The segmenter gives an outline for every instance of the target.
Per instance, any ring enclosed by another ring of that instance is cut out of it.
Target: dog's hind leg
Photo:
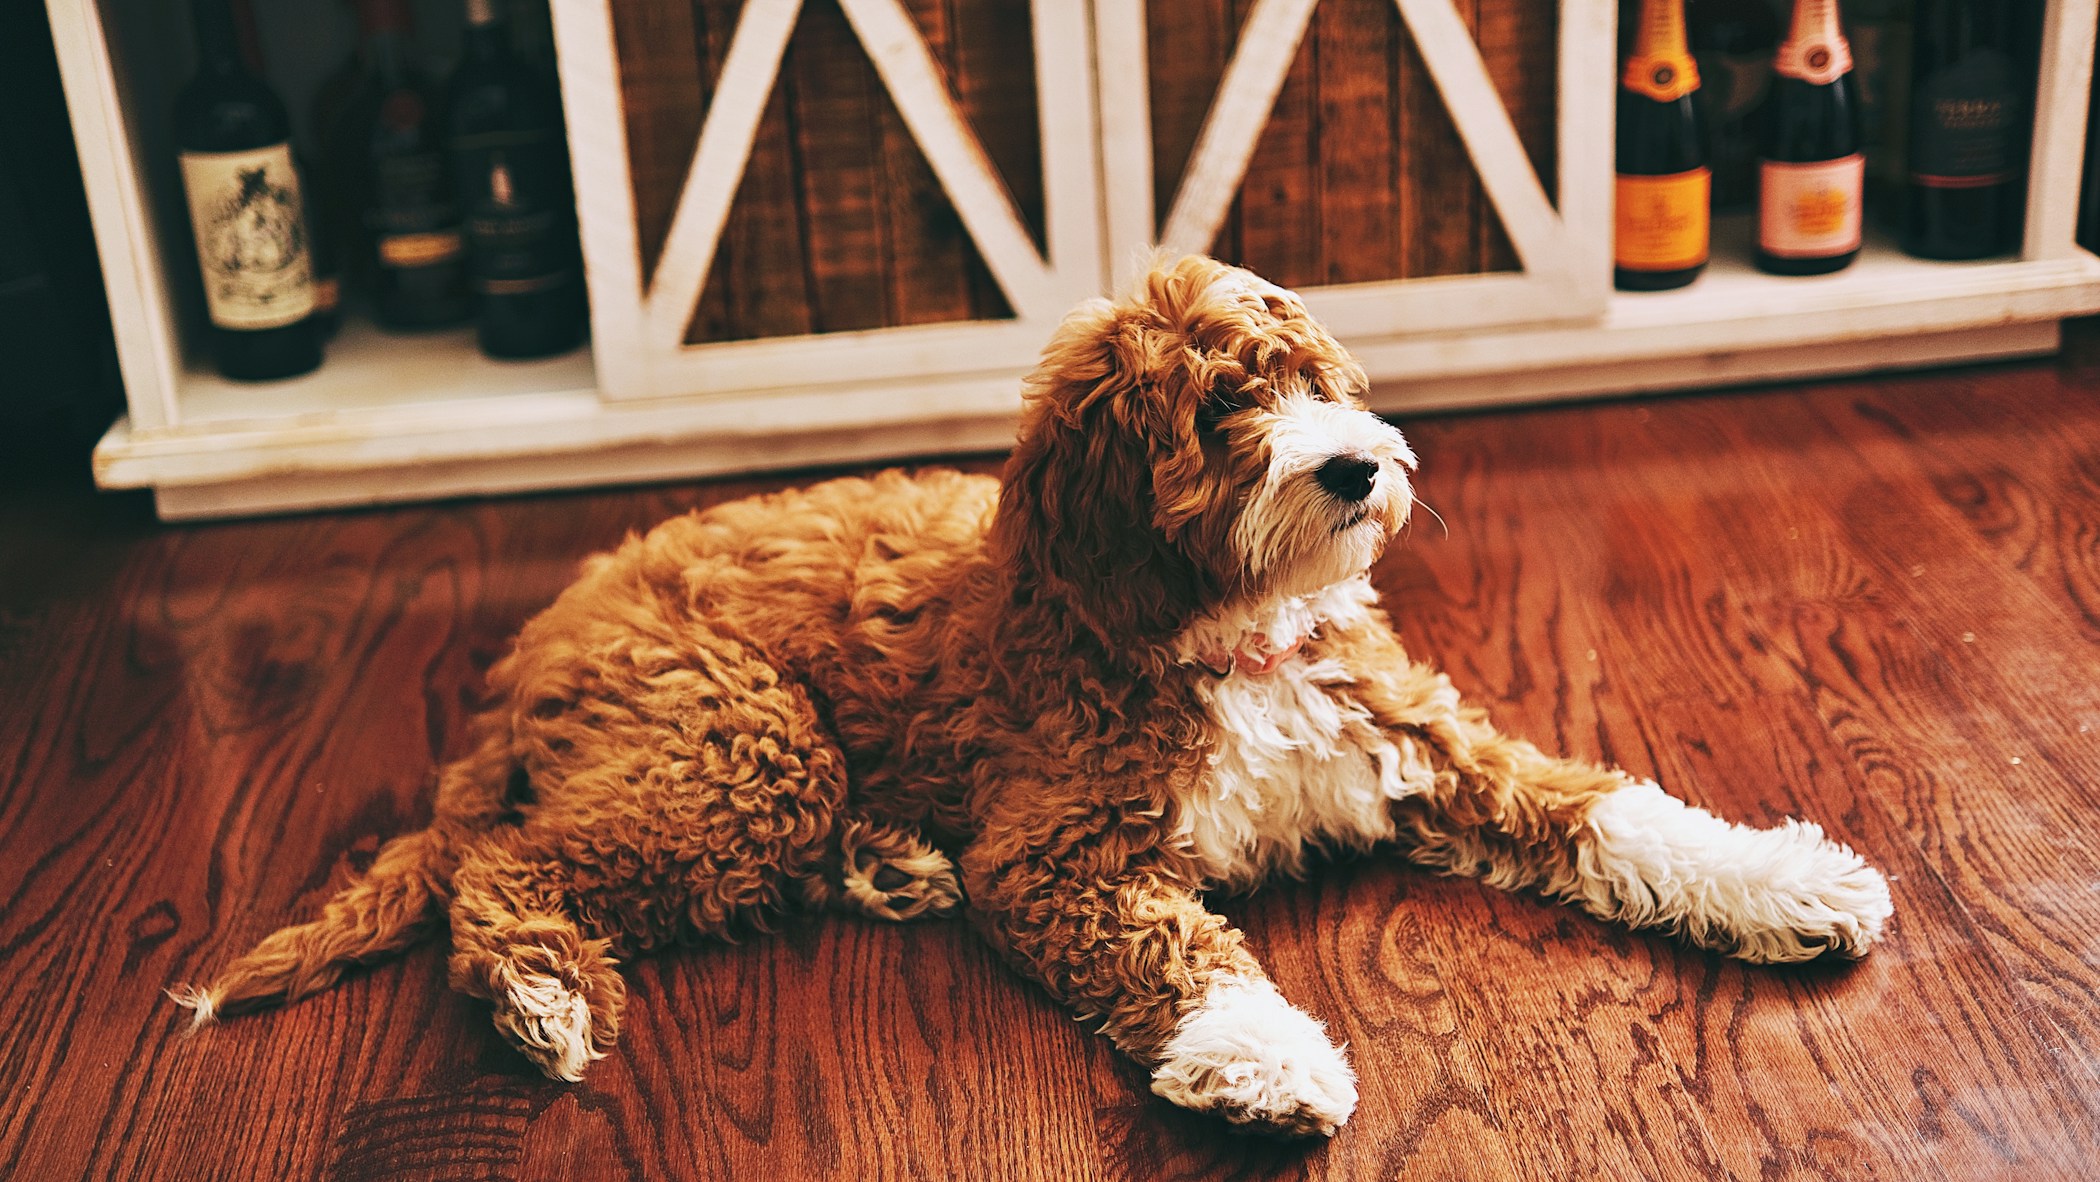
[[[954,862],[912,825],[850,813],[840,819],[837,830],[840,907],[880,919],[897,922],[953,914],[963,899]]]
[[[606,939],[588,939],[571,913],[567,868],[555,860],[516,850],[522,839],[514,833],[493,838],[468,853],[455,873],[450,913],[453,945],[449,979],[456,990],[491,1001],[498,1030],[549,1077],[574,1082],[589,1061],[602,1057],[617,1037],[626,991]]]

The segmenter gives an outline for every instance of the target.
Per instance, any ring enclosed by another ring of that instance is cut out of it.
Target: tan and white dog
[[[1366,573],[1410,515],[1413,455],[1400,432],[1362,408],[1365,374],[1289,292],[1207,259],[1189,258],[1151,273],[1129,299],[1085,303],[1063,323],[1030,381],[1022,434],[1001,481],[941,471],[834,481],[674,519],[587,563],[579,581],[532,621],[489,675],[495,705],[474,719],[468,755],[442,769],[430,828],[395,839],[317,921],[276,932],[205,988],[178,992],[202,1023],[221,1011],[300,997],[449,923],[452,985],[493,1003],[496,1027],[549,1075],[572,1080],[614,1043],[626,994],[615,959],[757,923],[785,906],[833,904],[892,920],[964,910],[1009,960],[1150,1070],[1155,1091],[1176,1104],[1287,1133],[1333,1133],[1357,1102],[1353,1071],[1317,1021],[1284,1000],[1236,931],[1203,904],[1206,890],[1247,888],[1329,851],[1380,849],[1763,963],[1864,954],[1892,912],[1885,881],[1859,857],[1803,821],[1764,831],[1726,823],[1620,771],[1555,758],[1499,732],[1436,671],[1409,660],[1377,603]]]

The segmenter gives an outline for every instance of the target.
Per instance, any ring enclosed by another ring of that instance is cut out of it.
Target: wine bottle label
[[[1774,73],[1824,86],[1853,68],[1852,53],[1839,25],[1835,0],[1797,0],[1790,29],[1774,56]]]
[[[2019,99],[2011,62],[2000,51],[1978,50],[1917,83],[1913,94],[1910,157],[1911,180],[1934,188],[1979,188],[2009,182],[2018,172]]]
[[[459,258],[463,250],[460,232],[447,230],[384,236],[377,242],[380,263],[393,268],[419,268],[442,264]]]
[[[1684,0],[1643,0],[1635,42],[1620,79],[1625,89],[1660,102],[1675,101],[1699,88],[1699,73],[1688,46],[1684,22]]]
[[[1618,174],[1615,178],[1615,266],[1626,270],[1662,272],[1687,269],[1707,262],[1710,236],[1710,170],[1700,168],[1675,174],[1656,176]]]
[[[183,152],[180,161],[211,323],[226,329],[257,330],[280,327],[305,319],[314,309],[312,268],[298,179],[287,143],[249,151],[217,153]]]
[[[1804,163],[1761,162],[1758,233],[1760,247],[1769,254],[1784,258],[1824,258],[1856,250],[1862,241],[1864,156],[1857,153],[1833,160]]]
[[[486,295],[522,295],[555,289],[572,280],[574,247],[561,148],[552,128],[488,132],[457,137],[452,145],[461,189],[471,207],[467,225],[471,248],[471,267],[476,289]]]
[[[369,214],[380,265],[398,269],[426,268],[454,262],[464,254],[457,213],[449,195],[443,158],[438,152],[420,152],[385,157],[374,162],[374,205]]]

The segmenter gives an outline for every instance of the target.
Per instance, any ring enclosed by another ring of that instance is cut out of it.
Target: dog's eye
[[[1196,423],[1199,432],[1206,433],[1214,432],[1225,418],[1246,407],[1247,402],[1241,390],[1221,384],[1214,387],[1197,412]]]

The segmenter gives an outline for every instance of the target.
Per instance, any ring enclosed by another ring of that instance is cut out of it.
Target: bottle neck
[[[1787,41],[1808,41],[1813,40],[1842,41],[1837,0],[1795,0]]]
[[[1673,57],[1689,56],[1685,25],[1683,0],[1642,0],[1633,51],[1637,57]]]
[[[233,75],[245,72],[235,23],[227,0],[193,0],[193,11],[200,67],[205,71],[217,75]]]
[[[479,60],[489,60],[505,56],[510,50],[509,29],[496,0],[465,0],[466,23],[462,35],[462,51],[464,55]]]
[[[1837,0],[1796,0],[1789,30],[1774,59],[1775,74],[1820,85],[1827,84],[1850,71],[1853,63],[1850,48],[1841,30]]]
[[[1696,65],[1689,51],[1685,29],[1684,0],[1642,0],[1634,45],[1622,75],[1622,85],[1628,90],[1659,102],[1672,102],[1689,94],[1701,85]]]

